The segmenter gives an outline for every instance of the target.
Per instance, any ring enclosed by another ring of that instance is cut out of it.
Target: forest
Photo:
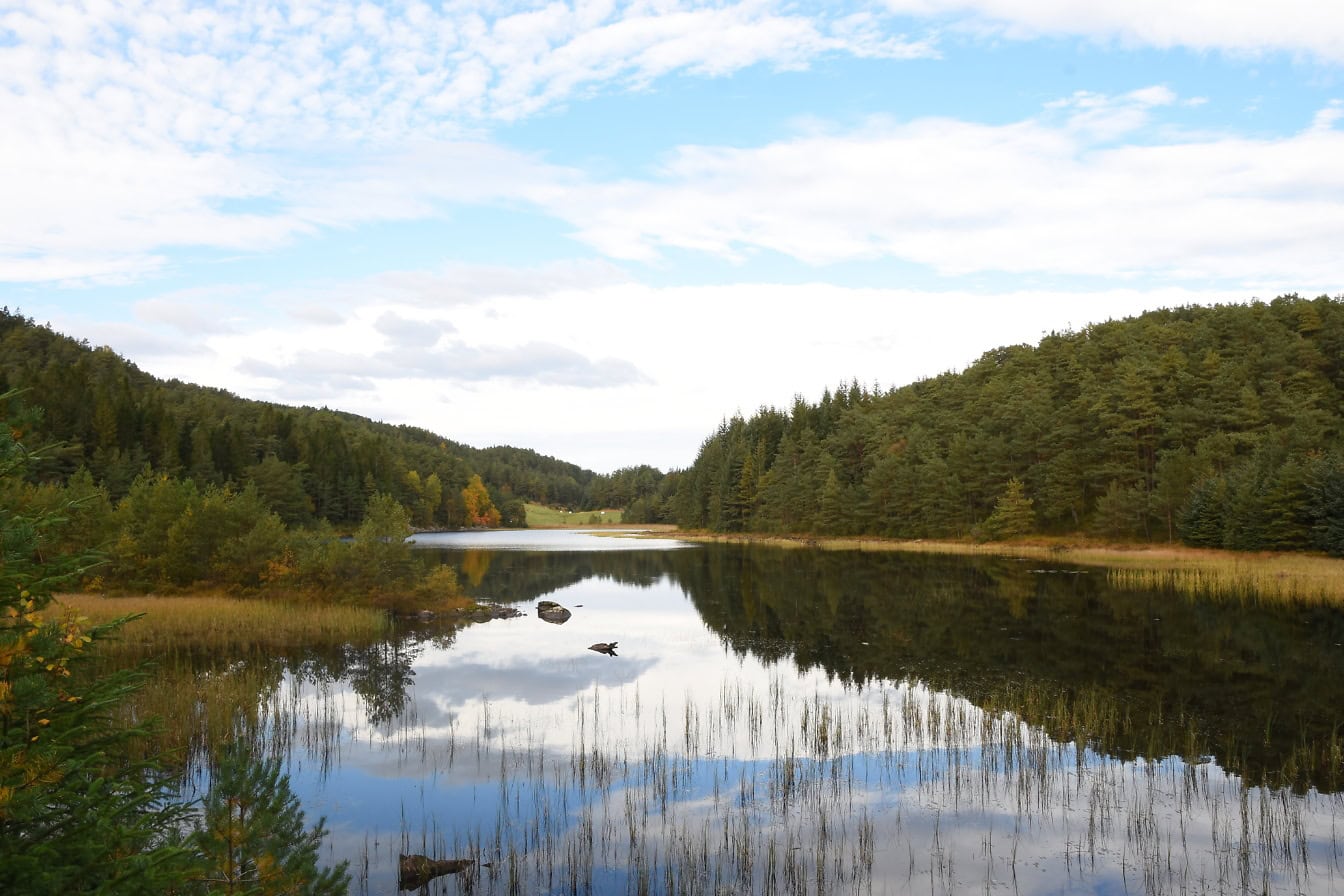
[[[131,494],[137,480],[148,472],[194,483],[195,489],[254,486],[261,501],[290,525],[322,520],[347,529],[362,521],[369,499],[376,493],[391,495],[409,511],[415,528],[457,528],[483,524],[525,526],[524,501],[569,508],[626,507],[656,488],[663,475],[652,467],[633,467],[605,476],[528,449],[505,446],[475,448],[416,427],[390,425],[328,408],[292,407],[241,398],[225,391],[150,376],[111,350],[71,339],[6,308],[0,311],[0,393],[15,391],[35,414],[26,422],[25,443],[61,445],[39,472],[45,482],[64,482],[83,469],[113,502]],[[477,475],[499,517],[495,520],[483,504],[469,508],[462,493]]]
[[[989,540],[1039,534],[1238,549],[1344,552],[1344,298],[1285,296],[1266,302],[1169,309],[1046,336],[1037,344],[994,348],[967,368],[884,391],[852,382],[783,409],[769,407],[724,421],[704,442],[689,468],[667,472],[636,464],[604,476],[521,447],[474,448],[422,429],[391,425],[325,408],[297,408],[244,399],[224,391],[150,377],[111,350],[72,340],[6,309],[0,312],[0,393],[13,392],[25,407],[23,441],[57,446],[27,484],[92,498],[105,525],[118,505],[184,509],[195,500],[268,515],[293,533],[329,526],[348,533],[363,522],[376,495],[401,505],[413,529],[526,525],[524,501],[556,506],[620,508],[627,523],[666,522],[708,531]],[[202,572],[164,567],[135,581],[186,582]],[[266,565],[257,559],[243,579],[256,583]],[[117,521],[122,538],[144,527]]]
[[[692,466],[679,475],[671,515],[681,527],[725,531],[990,540],[1031,534],[1080,535],[1127,541],[1181,541],[1189,545],[1244,550],[1320,550],[1344,555],[1344,298],[1287,296],[1269,302],[1176,308],[1046,336],[1035,346],[1006,346],[989,351],[968,368],[883,392],[852,383],[786,409],[764,407],[751,416],[727,419],[705,440]]]

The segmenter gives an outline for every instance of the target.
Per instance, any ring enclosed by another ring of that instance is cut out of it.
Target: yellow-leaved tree
[[[494,505],[486,488],[478,474],[473,474],[462,492],[462,496],[468,526],[492,528],[500,526],[501,514]]]

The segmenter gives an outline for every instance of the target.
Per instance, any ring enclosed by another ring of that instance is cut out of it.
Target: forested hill
[[[21,388],[23,404],[41,411],[24,433],[28,444],[65,443],[56,461],[42,472],[61,480],[84,466],[115,500],[125,494],[143,469],[191,479],[199,486],[253,483],[287,523],[303,522],[313,516],[341,524],[362,520],[367,497],[379,492],[396,496],[421,527],[469,525],[461,491],[479,474],[507,524],[523,525],[523,500],[579,507],[586,503],[590,487],[606,477],[530,450],[509,447],[473,448],[421,429],[378,423],[356,415],[326,409],[299,408],[243,399],[224,391],[152,377],[107,348],[95,348],[57,333],[5,308],[0,313],[0,393]]]
[[[1082,533],[1243,549],[1323,549],[1344,554],[1344,299],[1285,297],[1270,302],[1167,310],[1047,336],[1036,346],[1018,345],[991,350],[968,368],[879,394],[853,383],[811,404],[799,398],[789,411],[765,407],[749,419],[730,419],[705,441],[693,466],[680,476],[674,507],[680,525],[714,530],[928,537],[1003,537],[1028,533]]]

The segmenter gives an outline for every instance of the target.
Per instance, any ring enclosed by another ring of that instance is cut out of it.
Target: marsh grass
[[[1233,555],[1229,557],[1209,556],[1180,557],[1165,561],[1157,568],[1135,565],[1119,568],[1113,566],[1107,570],[1108,581],[1117,588],[1165,592],[1198,599],[1228,599],[1249,603],[1277,603],[1344,606],[1344,561],[1320,557],[1288,555]]]
[[[272,663],[237,661],[202,665],[180,664],[153,668],[149,683],[132,696],[124,708],[129,721],[159,720],[152,735],[140,744],[140,750],[185,773],[203,771],[220,749],[241,738],[254,745],[265,743],[272,753],[283,750],[288,739],[273,736],[283,728],[277,728],[263,738],[260,733],[268,718],[298,718],[294,712],[281,712],[275,703],[280,693],[281,671]]]
[[[778,536],[679,534],[682,539],[717,542],[742,541],[791,548],[944,554],[949,555],[1020,557],[1105,569],[1108,581],[1117,588],[1160,591],[1200,599],[1228,599],[1243,602],[1313,604],[1344,606],[1344,559],[1293,553],[1250,553],[1167,546],[1128,546],[1080,545],[1062,542],[995,542],[905,541],[875,538],[819,538]]]
[[[140,664],[148,678],[122,708],[129,723],[157,720],[154,733],[137,746],[139,753],[155,756],[184,771],[200,766],[218,749],[240,737],[282,752],[300,721],[312,731],[314,720],[304,718],[298,707],[277,702],[293,694],[281,686],[311,651],[340,651],[349,645],[375,644],[387,636],[392,623],[385,612],[367,607],[314,604],[292,604],[215,595],[111,597],[67,594],[57,597],[63,610],[98,623],[143,614],[97,645],[98,667]]]
[[[471,795],[444,799],[423,783],[417,803],[402,806],[400,830],[377,835],[362,857],[364,892],[378,892],[377,869],[394,867],[397,851],[474,857],[483,863],[470,887],[477,894],[672,894],[678,896],[1011,892],[1276,893],[1327,894],[1344,882],[1344,804],[1339,795],[1250,786],[1202,757],[1112,757],[1089,748],[1085,731],[1130,724],[1115,708],[1093,700],[1067,710],[1046,691],[1011,698],[1060,717],[1051,730],[1004,708],[985,709],[908,681],[845,693],[797,693],[795,680],[776,678],[765,691],[737,681],[724,683],[716,701],[642,696],[637,688],[596,689],[575,699],[568,719],[511,718],[483,700],[445,735],[428,736],[408,724],[382,742],[427,781],[471,781]],[[567,745],[556,742],[561,730],[573,732]]]
[[[385,612],[367,607],[235,598],[219,595],[107,597],[87,594],[64,594],[57,599],[66,610],[99,623],[142,613],[143,617],[123,627],[116,636],[99,644],[103,653],[170,658],[181,655],[238,655],[253,651],[272,652],[301,647],[332,647],[353,643],[367,643],[387,635],[391,624]]]

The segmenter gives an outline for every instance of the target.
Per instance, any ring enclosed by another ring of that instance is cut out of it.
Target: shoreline
[[[983,543],[946,540],[906,540],[867,536],[813,536],[695,532],[675,532],[672,537],[691,542],[756,544],[787,549],[912,553],[1040,559],[1106,570],[1108,580],[1117,587],[1166,590],[1194,597],[1322,604],[1344,607],[1344,559],[1314,553],[1242,552],[1167,544],[1096,542],[1078,538],[1042,538]]]

